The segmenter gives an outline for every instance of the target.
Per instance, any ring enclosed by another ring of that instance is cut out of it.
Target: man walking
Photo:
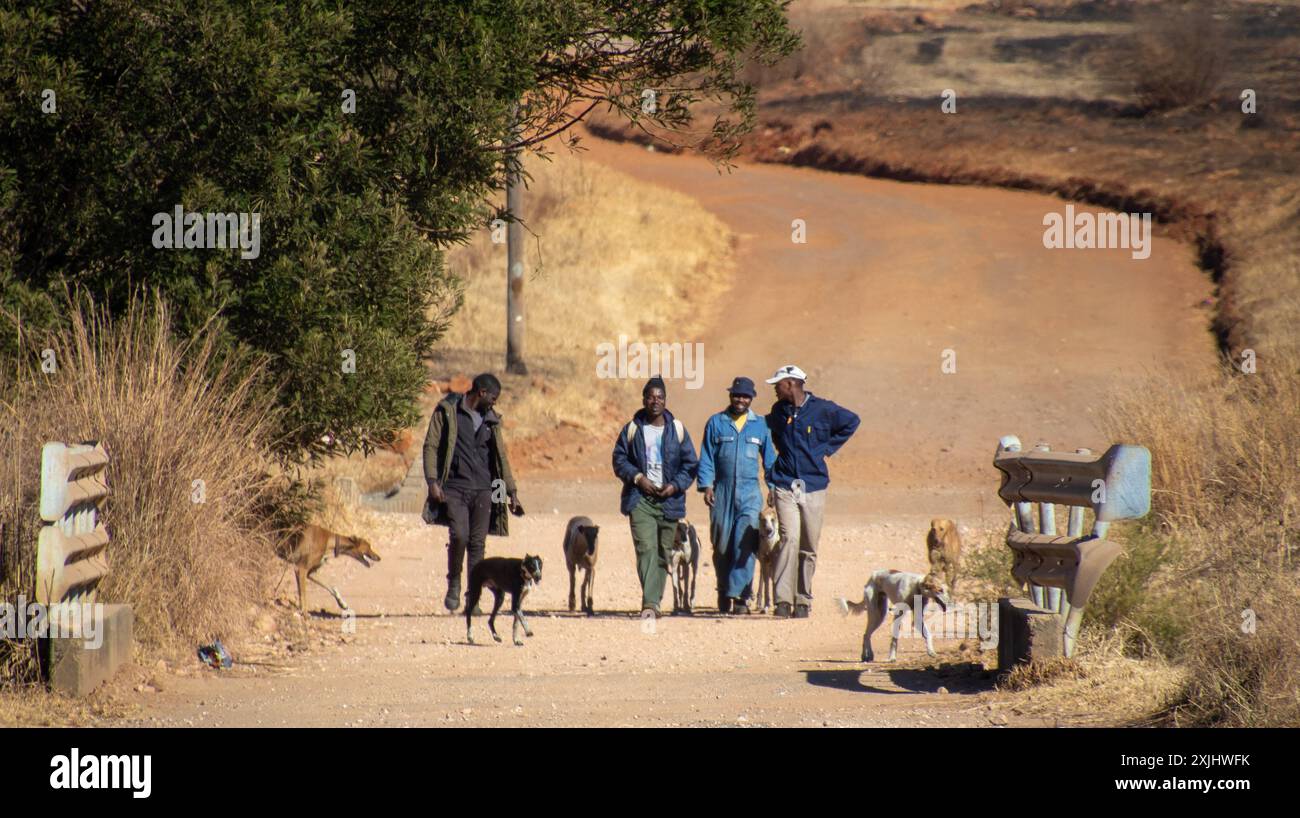
[[[777,399],[766,419],[778,456],[766,476],[770,490],[769,503],[776,508],[781,532],[781,542],[775,558],[774,577],[777,617],[790,617],[803,618],[809,617],[813,598],[812,585],[829,477],[825,459],[835,453],[855,432],[860,422],[857,414],[804,390],[807,375],[796,365],[785,365],[765,382],[774,384]]]
[[[685,493],[695,478],[699,462],[685,427],[666,410],[666,390],[662,378],[656,376],[648,381],[643,389],[643,407],[620,432],[615,442],[612,457],[613,472],[623,483],[620,507],[623,514],[628,516],[637,559],[638,576],[643,590],[642,617],[657,617],[663,593],[677,522],[685,516]]]
[[[443,605],[451,612],[460,608],[462,566],[468,573],[484,556],[486,535],[507,536],[508,530],[507,509],[518,517],[523,515],[500,429],[501,418],[493,409],[501,391],[501,384],[493,374],[486,373],[475,376],[470,390],[464,394],[452,393],[442,400],[433,410],[423,448],[423,460],[428,492],[424,518],[427,523],[449,526],[447,590]]]
[[[769,429],[749,407],[756,394],[752,379],[737,376],[729,390],[730,401],[726,410],[714,414],[706,424],[700,454],[698,486],[710,511],[710,534],[714,551],[714,564],[718,582],[718,606],[721,613],[747,614],[758,534],[758,520],[763,501],[759,476],[773,465],[776,455]]]

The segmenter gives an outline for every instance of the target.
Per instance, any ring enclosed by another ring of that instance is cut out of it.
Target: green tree
[[[182,334],[216,321],[229,343],[267,354],[284,417],[283,449],[290,454],[368,447],[413,421],[426,358],[459,304],[459,285],[442,264],[441,251],[492,219],[488,202],[518,160],[515,148],[539,149],[599,104],[664,128],[681,128],[701,101],[715,103],[707,148],[725,158],[753,121],[753,93],[736,77],[747,60],[775,61],[795,47],[782,0],[602,0],[500,0],[247,3],[230,0],[112,0],[70,3],[44,0],[0,9],[0,303],[36,329],[59,321],[64,292],[78,287],[119,310],[143,287],[169,300]],[[155,249],[153,217],[179,205],[189,212],[258,212],[260,254],[247,260],[236,250]],[[17,352],[12,321],[0,345]]]

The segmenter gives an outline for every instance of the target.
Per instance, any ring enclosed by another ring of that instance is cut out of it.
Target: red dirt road
[[[1042,217],[1066,204],[1043,196],[994,190],[910,185],[775,166],[744,166],[721,176],[704,160],[597,142],[587,157],[696,197],[740,235],[736,280],[715,326],[701,338],[642,338],[636,340],[705,344],[705,386],[695,391],[669,380],[669,406],[698,437],[705,417],[723,406],[725,386],[739,373],[760,380],[781,364],[795,362],[810,372],[809,388],[857,411],[864,420],[857,435],[832,462],[832,485],[817,577],[817,604],[811,620],[672,618],[648,634],[633,615],[639,600],[629,535],[603,445],[572,456],[562,474],[522,474],[521,495],[530,515],[512,524],[512,538],[488,541],[493,554],[542,553],[546,563],[544,583],[528,606],[536,635],[523,649],[508,646],[509,619],[499,621],[506,645],[486,644],[486,623],[476,622],[480,646],[464,645],[464,620],[442,612],[445,532],[425,528],[414,515],[386,515],[375,543],[385,560],[373,569],[332,564],[322,572],[358,610],[355,634],[346,634],[333,616],[311,618],[313,653],[272,666],[244,664],[220,678],[205,669],[157,676],[163,690],[138,694],[141,711],[127,724],[326,725],[981,725],[1006,722],[1011,700],[955,654],[956,639],[940,639],[941,672],[931,671],[917,640],[902,641],[898,666],[857,664],[863,620],[834,613],[834,596],[860,596],[862,580],[873,568],[921,569],[925,521],[934,515],[958,518],[964,531],[1005,524],[990,460],[998,436],[1009,433],[1062,448],[1106,446],[1091,419],[1106,389],[1155,366],[1207,366],[1215,356],[1206,314],[1194,306],[1211,290],[1185,246],[1157,238],[1149,260],[1135,260],[1124,250],[1045,250]],[[569,615],[560,541],[565,520],[586,513],[603,526],[595,619]],[[704,564],[696,604],[711,608],[713,572]],[[249,639],[270,649],[295,634],[268,630]],[[807,244],[791,243],[792,220],[805,220]],[[312,587],[311,607],[333,611],[327,595]],[[956,353],[956,373],[941,372],[943,350]],[[689,510],[700,525],[708,516],[694,495]],[[888,651],[887,628],[874,641],[878,656]],[[754,406],[764,412],[770,402],[765,386]],[[1010,724],[1045,723],[1011,714]],[[252,646],[237,661],[257,658]]]

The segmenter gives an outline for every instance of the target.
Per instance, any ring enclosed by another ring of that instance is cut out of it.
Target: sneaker
[[[749,608],[745,600],[741,599],[733,599],[731,602],[731,606],[730,613],[734,615],[748,615],[750,612]]]
[[[453,586],[449,588],[444,600],[444,606],[449,611],[454,612],[460,608],[460,591],[458,587]]]
[[[733,612],[732,608],[733,602],[731,598],[724,596],[720,596],[718,604],[719,614],[728,614]]]
[[[800,604],[795,606],[794,618],[810,618],[810,607],[805,604]]]
[[[653,620],[658,618],[658,613],[655,608],[646,606],[642,609],[640,615],[642,619],[649,619]]]
[[[776,605],[774,616],[777,618],[791,618],[791,603],[781,602]]]

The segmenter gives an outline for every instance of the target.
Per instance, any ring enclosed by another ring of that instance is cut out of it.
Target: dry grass
[[[727,227],[688,196],[641,182],[594,163],[560,152],[550,162],[531,156],[526,164],[533,180],[524,196],[523,218],[528,227],[526,264],[530,274],[525,288],[528,322],[524,349],[530,376],[503,376],[501,408],[512,441],[533,437],[564,425],[587,429],[606,428],[604,417],[609,405],[639,394],[641,383],[595,378],[598,343],[617,343],[621,333],[633,341],[694,343],[710,321],[731,279],[732,237]],[[505,345],[505,246],[493,244],[485,231],[468,246],[449,253],[449,265],[465,281],[464,305],[447,335],[435,365],[437,377],[491,370],[501,376]],[[690,320],[681,321],[683,303],[691,305]]]
[[[1163,531],[1190,538],[1219,534],[1225,524],[1249,527],[1247,520],[1263,524],[1274,547],[1300,534],[1300,478],[1295,465],[1300,462],[1300,355],[1282,353],[1258,360],[1254,375],[1227,367],[1204,382],[1189,382],[1164,374],[1154,374],[1143,388],[1120,393],[1103,411],[1103,424],[1112,437],[1139,441],[1153,451],[1153,516]],[[1236,543],[1225,543],[1220,552],[1234,562],[1239,556]],[[1214,561],[1206,567],[1223,567]],[[1215,560],[1211,552],[1201,556]]]
[[[118,698],[97,695],[89,699],[74,699],[59,694],[22,688],[12,689],[0,689],[0,728],[23,726],[32,727],[63,726],[82,727],[95,725],[103,720],[124,718],[135,709]]]
[[[1127,655],[1125,634],[1123,628],[1116,630],[1090,629],[1081,634],[1077,659],[1061,659],[1016,669],[998,684],[1001,689],[1018,692],[1013,709],[1018,715],[1056,718],[1071,725],[1090,726],[1148,724],[1154,714],[1166,709],[1178,698],[1186,683],[1188,670],[1155,657],[1137,659]]]
[[[1300,626],[1293,617],[1300,600],[1300,491],[1300,355],[1284,352],[1259,361],[1254,375],[1227,368],[1209,383],[1187,383],[1156,375],[1146,389],[1117,397],[1103,420],[1109,431],[1146,443],[1153,453],[1153,510],[1149,535],[1166,542],[1166,564],[1147,584],[1142,605],[1134,610],[1131,619],[1144,625],[1143,642],[1183,663],[1191,671],[1184,696],[1167,714],[1174,724],[1300,725],[1300,696],[1293,683],[1300,674]]]
[[[183,343],[172,338],[167,308],[139,299],[115,319],[89,302],[71,304],[68,328],[49,338],[26,338],[31,351],[0,386],[0,468],[5,476],[0,504],[6,530],[7,573],[0,591],[7,600],[22,592],[32,599],[32,576],[41,445],[46,441],[101,440],[111,456],[107,478],[112,492],[103,518],[113,538],[109,548],[111,569],[100,589],[100,601],[128,603],[134,610],[136,640],[146,650],[232,637],[244,628],[252,604],[259,599],[275,536],[271,512],[283,501],[264,455],[273,417],[268,390],[257,389],[258,365],[218,352],[213,333],[203,332]],[[32,669],[21,649],[3,677],[11,681],[30,681]],[[39,370],[39,350],[52,349],[58,370],[50,375]]]

